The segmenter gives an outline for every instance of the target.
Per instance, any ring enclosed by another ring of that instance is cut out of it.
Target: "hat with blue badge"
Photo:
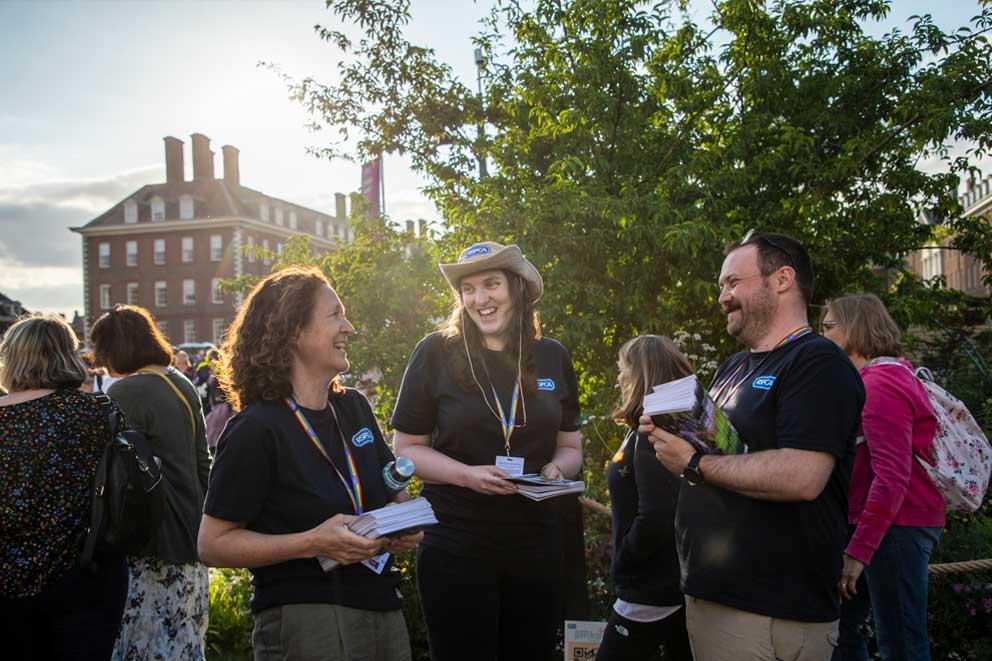
[[[495,242],[482,242],[471,245],[461,253],[456,263],[440,264],[439,268],[454,291],[458,295],[461,280],[467,276],[484,271],[498,269],[515,273],[523,279],[532,302],[538,301],[543,292],[543,281],[539,272],[522,254],[517,245],[505,246]]]

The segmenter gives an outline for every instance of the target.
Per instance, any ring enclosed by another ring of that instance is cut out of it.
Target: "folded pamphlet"
[[[650,416],[654,425],[686,440],[698,450],[711,454],[737,454],[746,452],[746,447],[724,412],[715,403],[704,386],[694,374],[681,379],[654,386],[653,391],[643,398],[643,414]]]
[[[372,539],[401,536],[416,533],[426,527],[438,523],[428,499],[422,498],[415,499],[363,513],[349,524],[348,528],[356,534]],[[317,558],[324,571],[330,571],[339,565],[338,561],[321,556]]]
[[[583,493],[585,488],[584,481],[561,479],[552,481],[540,474],[526,474],[507,479],[517,484],[519,494],[534,501],[540,501],[550,498],[575,493]]]

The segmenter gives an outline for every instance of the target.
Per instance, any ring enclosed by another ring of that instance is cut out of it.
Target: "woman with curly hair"
[[[401,608],[398,574],[391,569],[391,555],[414,548],[423,534],[408,535],[384,542],[355,535],[347,527],[356,514],[386,506],[392,497],[382,478],[383,467],[393,459],[367,400],[359,391],[341,386],[339,375],[350,369],[346,348],[354,331],[340,299],[318,268],[291,267],[266,277],[251,291],[228,332],[219,367],[221,388],[237,412],[220,437],[199,534],[199,556],[211,566],[248,567],[253,574],[254,654],[256,660],[285,659],[398,661],[412,658]],[[336,560],[339,566],[326,572],[321,568],[320,557]]]

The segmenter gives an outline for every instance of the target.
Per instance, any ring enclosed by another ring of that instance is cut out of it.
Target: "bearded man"
[[[736,455],[702,454],[681,438],[654,427],[649,417],[641,418],[640,432],[649,434],[658,458],[668,470],[683,477],[675,523],[687,606],[687,626],[696,660],[793,659],[800,661],[829,659],[837,641],[839,610],[838,584],[847,532],[847,491],[865,389],[856,370],[839,347],[811,330],[807,315],[814,279],[812,263],[803,245],[789,236],[751,231],[741,240],[728,245],[719,279],[721,307],[727,318],[727,332],[748,347],[720,366],[709,392],[740,434],[747,452]]]

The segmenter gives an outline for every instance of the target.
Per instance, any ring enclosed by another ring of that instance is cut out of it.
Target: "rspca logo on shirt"
[[[774,376],[760,376],[755,378],[751,385],[753,389],[770,390],[775,383],[776,377]]]
[[[468,248],[464,253],[462,259],[463,261],[479,255],[490,254],[492,249],[488,246],[478,244]]]
[[[537,389],[540,391],[554,391],[556,388],[555,381],[550,378],[543,378],[537,380]]]
[[[374,438],[373,433],[367,428],[363,428],[353,435],[351,440],[353,445],[356,447],[362,447],[373,442]]]

